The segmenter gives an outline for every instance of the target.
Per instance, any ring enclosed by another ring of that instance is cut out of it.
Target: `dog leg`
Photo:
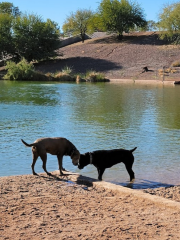
[[[48,154],[44,153],[40,155],[41,159],[42,159],[43,163],[42,167],[47,174],[48,175],[50,176],[52,174],[48,172],[46,168],[47,156],[47,155]]]
[[[37,174],[34,170],[35,164],[38,158],[38,156],[37,152],[33,152],[33,161],[31,166],[33,175],[37,175]]]
[[[63,156],[61,155],[57,155],[59,168],[60,174],[61,175],[63,175],[62,169],[63,170],[62,164]]]
[[[105,170],[106,169],[98,169],[98,180],[102,181],[100,180],[102,180],[102,176]]]
[[[133,168],[125,165],[128,173],[129,173],[130,179],[130,183],[134,178],[135,180],[135,177],[134,173],[132,169]]]

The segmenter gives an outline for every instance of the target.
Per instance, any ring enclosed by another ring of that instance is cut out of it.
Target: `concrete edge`
[[[139,79],[135,80],[131,79],[109,79],[110,81],[110,83],[134,83],[149,84],[156,84],[154,83],[159,84],[174,84],[179,81],[175,80],[164,80],[166,81],[160,80],[154,80],[148,79],[150,80],[146,79],[148,80],[144,79]]]
[[[167,199],[159,196],[148,194],[150,193],[145,193],[140,190],[132,189],[118,185],[111,183],[103,181],[99,181],[95,179],[77,174],[71,173],[72,175],[72,181],[75,182],[85,184],[89,184],[95,188],[102,188],[118,192],[118,193],[126,195],[133,195],[134,197],[146,200],[162,207],[168,207],[175,208],[179,210],[180,210],[180,202],[175,202],[177,201]]]

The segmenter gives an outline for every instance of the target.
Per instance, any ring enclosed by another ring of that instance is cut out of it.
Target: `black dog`
[[[84,154],[80,154],[80,160],[79,158],[78,168],[81,169],[82,169],[89,164],[93,164],[97,169],[98,173],[98,179],[101,180],[102,180],[102,176],[106,168],[109,168],[118,163],[123,162],[125,165],[128,172],[130,176],[130,181],[132,181],[135,177],[132,167],[134,161],[134,157],[132,153],[132,152],[136,150],[137,147],[133,148],[135,149],[129,150],[122,149],[104,150],[99,150],[91,152],[88,152]]]

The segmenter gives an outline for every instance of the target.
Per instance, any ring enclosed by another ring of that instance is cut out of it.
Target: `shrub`
[[[63,74],[67,74],[68,75],[72,73],[72,68],[67,66],[65,66],[62,70],[62,71]]]
[[[55,75],[55,80],[62,81],[75,81],[76,80],[75,77],[68,75],[70,74],[65,74],[61,72]]]
[[[16,64],[16,63],[12,61],[8,61],[5,67],[6,71],[7,69],[7,73],[4,77],[4,79],[11,80],[32,80],[34,76],[34,68],[33,64],[29,63],[23,58],[20,62]]]
[[[54,78],[59,81],[75,81],[76,79],[76,77],[71,74],[72,72],[72,68],[67,66],[63,68],[61,72],[58,72],[54,74]]]
[[[108,81],[107,78],[106,80],[104,74],[93,71],[91,71],[86,73],[86,77],[87,81],[94,82],[101,82]]]
[[[180,61],[176,61],[172,63],[172,66],[175,67],[180,67]]]
[[[63,81],[75,81],[75,77],[74,77],[67,73],[63,72],[59,72],[57,73],[56,73],[54,77],[56,79],[54,80]]]

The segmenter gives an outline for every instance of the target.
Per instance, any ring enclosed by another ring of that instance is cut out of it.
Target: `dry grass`
[[[62,81],[75,81],[76,80],[75,77],[71,76],[71,75],[64,72],[59,72],[54,75],[55,80]]]
[[[87,72],[86,77],[87,81],[94,82],[99,82],[103,81],[103,83],[106,79],[105,80],[105,75],[102,73],[94,71],[89,71],[91,72]]]
[[[180,61],[174,61],[172,64],[173,67],[180,67]]]
[[[170,68],[167,68],[163,69],[159,69],[158,72],[159,76],[163,77],[161,76],[164,76],[162,75],[167,76],[172,73],[173,75],[173,73],[177,73],[178,71],[175,69]]]

